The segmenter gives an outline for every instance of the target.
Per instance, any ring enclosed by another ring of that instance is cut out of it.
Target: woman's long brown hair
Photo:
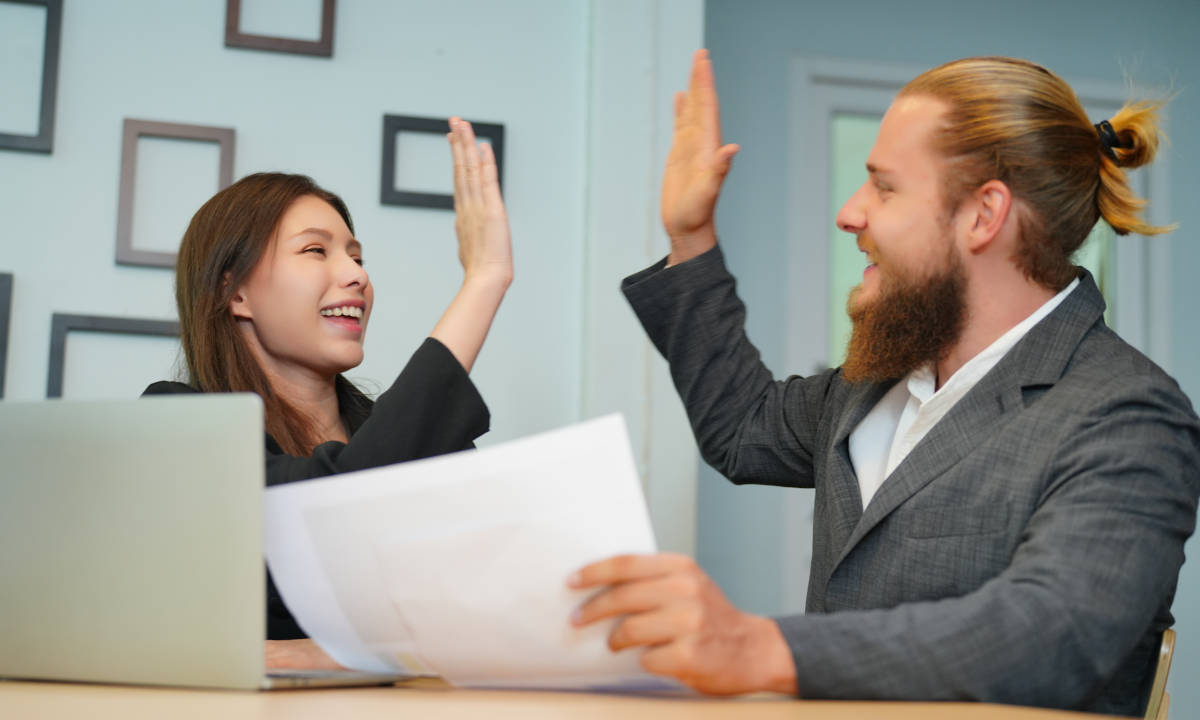
[[[266,430],[287,454],[307,457],[318,442],[311,419],[275,392],[246,342],[230,309],[231,298],[264,255],[281,217],[296,199],[310,194],[329,203],[339,214],[353,234],[353,223],[344,201],[320,187],[308,176],[277,173],[258,173],[247,176],[213,196],[194,215],[182,239],[176,266],[176,298],[181,328],[181,338],[191,385],[204,392],[255,392],[264,402]],[[337,381],[340,397],[353,386],[339,375]]]

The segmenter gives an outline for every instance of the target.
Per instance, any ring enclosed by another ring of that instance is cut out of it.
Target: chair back
[[[1163,632],[1157,666],[1145,716],[1145,720],[1166,720],[1169,703],[1169,696],[1165,691],[1166,684],[1173,656],[1176,634],[1173,629],[1168,629]]]

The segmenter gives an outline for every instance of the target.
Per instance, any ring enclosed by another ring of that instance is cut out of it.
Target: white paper
[[[654,553],[655,543],[622,417],[613,415],[485,449],[268,488],[265,501],[265,553],[275,581],[300,626],[339,663],[357,670],[441,675],[452,683],[472,686],[585,688],[661,688],[672,684],[641,672],[636,649],[613,654],[605,644],[613,622],[575,629],[568,616],[588,595],[566,588],[566,577],[583,565],[620,553]]]

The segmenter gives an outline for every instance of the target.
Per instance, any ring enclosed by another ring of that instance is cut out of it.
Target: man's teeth
[[[334,316],[332,317],[342,316],[358,318],[362,318],[363,314],[363,309],[358,307],[350,306],[339,307],[320,310],[321,316]]]

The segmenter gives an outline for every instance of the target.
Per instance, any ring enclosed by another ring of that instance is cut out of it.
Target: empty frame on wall
[[[126,265],[174,268],[177,253],[138,249],[133,246],[134,199],[136,186],[137,148],[139,138],[143,136],[213,142],[218,143],[220,155],[217,186],[214,192],[229,186],[232,182],[235,132],[232,128],[227,128],[125,119],[123,135],[116,248],[116,263]]]
[[[46,8],[39,111],[36,135],[0,132],[0,149],[6,149],[45,153],[52,152],[61,30],[62,0],[0,0],[0,4],[19,4],[40,6]]]
[[[11,273],[0,273],[0,398],[3,398],[6,369],[7,348],[12,301],[13,277]]]
[[[381,204],[447,209],[453,209],[453,194],[423,192],[399,189],[395,187],[397,136],[406,132],[429,133],[444,135],[449,131],[449,118],[437,118],[391,115],[385,115],[383,119],[383,143],[381,181]],[[504,128],[502,124],[469,121],[477,137],[489,140],[496,160],[499,183],[503,187],[503,160]]]
[[[66,314],[55,313],[52,317],[52,321],[47,392],[47,398],[62,397],[66,357],[67,335],[72,331],[79,331],[165,337],[178,337],[180,332],[179,323],[174,321]],[[159,378],[147,378],[148,383]]]
[[[244,33],[240,31],[241,19],[241,0],[227,0],[225,36],[225,47],[234,47],[327,57],[332,57],[333,47],[335,8],[335,0],[322,0],[320,32],[319,40],[314,41],[283,37]]]

